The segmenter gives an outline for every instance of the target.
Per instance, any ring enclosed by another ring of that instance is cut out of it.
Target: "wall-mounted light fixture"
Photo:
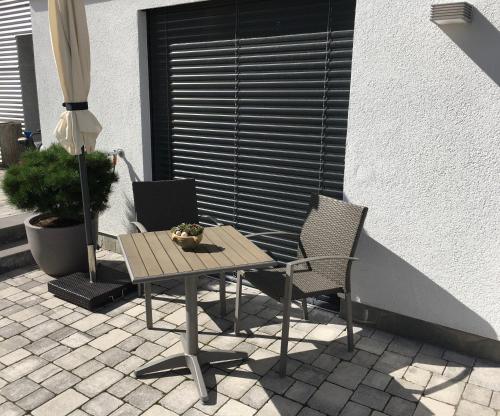
[[[466,23],[470,23],[472,19],[473,6],[466,2],[456,2],[458,3],[435,4],[431,6],[431,16],[430,20],[436,24],[440,25],[441,24]]]

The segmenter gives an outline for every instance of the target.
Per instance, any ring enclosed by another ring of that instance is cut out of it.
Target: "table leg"
[[[151,287],[151,283],[145,283],[144,286],[145,307],[146,311],[146,322],[148,330],[153,328],[152,315],[152,304]]]
[[[197,282],[199,277],[187,277],[185,280],[186,332],[183,340],[184,354],[177,354],[167,358],[157,359],[141,367],[135,371],[135,375],[139,377],[151,373],[155,373],[185,367],[189,369],[197,386],[201,400],[204,402],[208,402],[208,395],[201,368],[201,366],[205,364],[225,362],[245,359],[249,356],[244,352],[212,350],[205,350],[199,351],[198,346]]]

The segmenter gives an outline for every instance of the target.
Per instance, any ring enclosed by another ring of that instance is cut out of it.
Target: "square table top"
[[[184,250],[172,240],[170,231],[162,231],[119,235],[118,238],[132,282],[141,283],[157,281],[172,277],[189,276],[218,273],[218,272],[270,267],[276,265],[275,261],[266,253],[245,237],[232,226],[205,227],[203,234],[203,241],[193,250]]]

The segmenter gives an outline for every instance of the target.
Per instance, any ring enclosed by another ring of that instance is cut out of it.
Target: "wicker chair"
[[[235,314],[235,333],[239,334],[239,325],[242,279],[246,279],[265,294],[283,303],[283,320],[280,365],[280,374],[285,376],[288,346],[291,300],[301,300],[305,319],[307,319],[307,298],[324,294],[344,293],[346,305],[347,336],[349,352],[353,350],[353,332],[350,275],[351,263],[356,260],[354,254],[368,209],[321,195],[312,195],[310,210],[299,237],[297,260],[287,263],[285,267],[267,270],[238,272]],[[291,234],[285,232],[274,231],[247,235],[248,238],[265,235],[280,234]]]
[[[206,215],[199,215],[197,205],[195,179],[176,179],[171,180],[144,182],[133,182],[133,195],[137,221],[131,222],[132,226],[139,232],[167,230],[183,222],[194,223],[199,223],[200,219],[218,225],[222,225],[213,217]],[[225,315],[226,311],[225,290],[225,275],[221,272],[220,279],[220,311],[221,315]],[[151,296],[150,288],[145,284],[144,289],[147,304]],[[139,285],[139,293],[141,288]]]

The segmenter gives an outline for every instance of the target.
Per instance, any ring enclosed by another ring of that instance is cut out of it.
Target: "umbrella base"
[[[78,272],[59,278],[48,283],[48,291],[61,299],[91,311],[106,304],[113,302],[135,289],[131,283],[127,272],[120,271],[112,267],[98,263],[97,272],[97,282],[93,283],[90,282],[88,273]]]

